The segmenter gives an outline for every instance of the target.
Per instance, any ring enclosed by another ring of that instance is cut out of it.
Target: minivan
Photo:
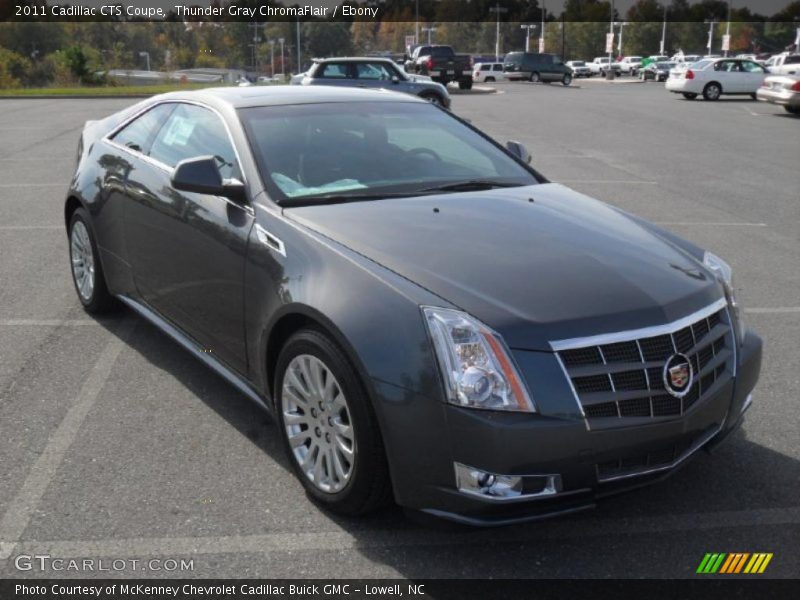
[[[507,79],[514,80],[524,79],[533,82],[551,82],[558,81],[567,86],[572,82],[573,72],[558,55],[545,53],[512,52],[506,55],[504,62],[504,70]]]

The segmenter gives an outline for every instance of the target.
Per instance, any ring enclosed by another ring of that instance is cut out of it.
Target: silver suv
[[[300,81],[291,83],[302,85],[321,85],[386,89],[415,95],[446,108],[450,108],[451,100],[446,88],[441,84],[433,81],[427,76],[408,74],[391,59],[365,57],[363,58],[341,58],[315,59],[314,64]]]

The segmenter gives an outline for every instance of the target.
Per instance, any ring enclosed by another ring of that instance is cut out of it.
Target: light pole
[[[525,39],[525,52],[529,52],[529,48],[530,30],[536,30],[537,26],[536,24],[524,24],[520,28],[526,30]]]
[[[422,28],[422,32],[427,32],[427,44],[430,46],[432,42],[431,39],[431,34],[437,30],[437,29],[438,28],[430,26],[432,27]]]
[[[662,27],[662,34],[660,42],[660,52],[659,50],[660,55],[665,55],[665,44],[666,26],[667,10],[667,6],[665,3],[664,8]]]
[[[297,73],[299,74],[301,71],[301,42],[300,21],[298,16],[296,28],[297,42]]]
[[[731,6],[731,0],[728,0],[727,20],[725,37],[724,50],[724,56],[727,58],[730,44]]]
[[[714,25],[718,22],[715,20],[709,20],[707,19],[703,22],[709,24],[709,33],[707,47],[707,56],[710,56],[712,52],[713,42]]]
[[[539,53],[543,53],[545,50],[545,23],[546,15],[545,2],[546,1],[542,0],[541,15],[541,28],[539,42]]]
[[[140,51],[138,56],[146,58],[147,71],[151,71],[150,59],[150,55],[148,51]]]
[[[613,51],[614,21],[615,10],[614,7],[614,1],[612,0],[610,6],[610,16],[609,41],[607,42],[608,60],[609,60],[608,69],[606,73],[606,80],[613,80],[615,76],[613,68],[613,57],[612,59]]]
[[[285,39],[283,38],[279,38],[279,42],[281,50],[281,80],[285,80],[285,71],[284,50],[284,45]]]
[[[628,23],[622,20],[619,24],[619,33],[620,33],[618,41],[617,50],[618,56],[623,56],[623,32],[624,28]]]
[[[419,0],[415,0],[415,44],[419,44],[420,23],[419,20]]]
[[[274,64],[274,51],[275,41],[276,40],[273,39],[269,40],[270,50],[270,66],[271,64],[270,76],[274,78],[274,74],[275,69]]]
[[[508,8],[502,8],[499,6],[499,2],[497,2],[495,7],[490,8],[488,12],[492,12],[496,14],[496,49],[495,57],[497,63],[500,59],[500,14],[508,12]]]

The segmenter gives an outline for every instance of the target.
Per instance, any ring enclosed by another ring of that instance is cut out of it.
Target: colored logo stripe
[[[701,574],[737,574],[741,573],[750,574],[759,574],[764,572],[767,566],[773,557],[773,553],[756,553],[752,554],[748,553],[706,553],[703,559],[697,569],[696,573]]]

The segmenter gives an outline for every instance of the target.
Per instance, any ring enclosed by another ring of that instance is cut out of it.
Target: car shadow
[[[409,579],[495,577],[500,578],[557,577],[639,577],[649,573],[646,560],[665,550],[660,544],[704,553],[703,521],[720,513],[725,528],[724,515],[741,515],[751,511],[793,509],[797,506],[799,461],[749,439],[746,424],[711,454],[702,451],[670,477],[650,486],[599,501],[595,510],[563,517],[498,528],[475,528],[410,514],[393,505],[361,518],[346,518],[324,511],[331,522],[352,537],[355,550],[367,561],[381,565],[379,571]],[[265,411],[234,388],[220,394],[220,387],[229,384],[196,360],[189,360],[185,350],[143,319],[126,310],[125,318],[138,320],[136,334],[125,341],[129,347],[172,376],[264,453],[266,458],[283,468],[286,477],[293,476],[275,421]],[[694,573],[693,556],[663,567],[654,577],[688,577]],[[97,320],[113,334],[118,330],[119,318]],[[751,522],[727,527],[756,527],[759,521],[755,516]],[[619,558],[630,549],[636,549],[639,557]],[[766,410],[757,399],[750,411]],[[602,558],[610,553],[619,560],[609,561]],[[641,558],[641,569],[633,566]]]

